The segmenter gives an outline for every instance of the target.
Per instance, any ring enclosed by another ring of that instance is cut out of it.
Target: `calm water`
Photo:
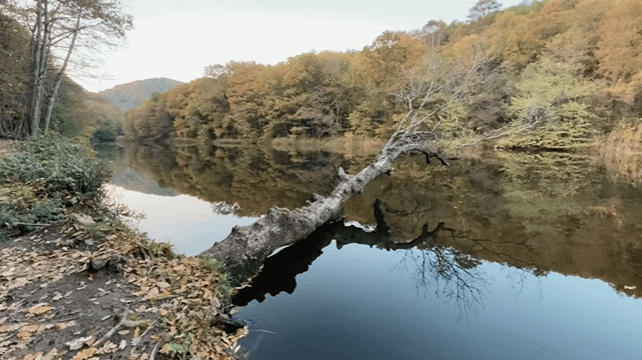
[[[642,304],[638,298],[642,292],[642,192],[639,186],[618,182],[596,160],[577,155],[489,153],[477,159],[464,159],[447,168],[422,164],[420,156],[399,159],[393,175],[380,178],[345,205],[346,223],[323,227],[309,237],[271,257],[251,287],[241,290],[233,301],[241,307],[236,317],[250,323],[250,334],[241,341],[242,351],[250,359],[640,359],[642,348]],[[174,151],[160,148],[138,147],[125,149],[105,148],[101,154],[113,160],[114,175],[112,192],[129,207],[146,215],[137,225],[155,239],[174,243],[177,251],[196,255],[227,235],[233,225],[251,223],[273,205],[292,208],[304,205],[312,193],[329,193],[338,166],[354,173],[369,162],[368,156],[345,156],[320,152],[302,154],[293,151],[185,148]],[[379,198],[387,229],[375,228],[374,201]]]

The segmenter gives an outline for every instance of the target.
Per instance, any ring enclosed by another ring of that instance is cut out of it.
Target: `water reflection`
[[[249,286],[240,290],[232,299],[233,305],[244,306],[253,300],[264,301],[267,293],[274,296],[283,291],[292,294],[296,287],[296,276],[308,270],[313,261],[323,254],[323,249],[334,241],[338,250],[349,244],[359,244],[386,251],[405,251],[397,267],[412,270],[417,288],[428,292],[437,291],[448,298],[453,299],[462,313],[472,308],[482,300],[483,291],[486,281],[481,272],[474,270],[482,261],[457,249],[443,245],[440,240],[441,234],[451,234],[455,231],[446,227],[444,223],[440,223],[431,231],[424,225],[420,234],[416,238],[400,243],[394,241],[382,210],[382,203],[377,199],[373,207],[375,217],[377,221],[376,226],[372,229],[336,222],[323,225],[306,238],[280,251],[266,260],[260,273],[254,278]]]
[[[344,205],[345,223],[328,224],[304,240],[271,256],[251,286],[238,293],[235,302],[244,305],[237,317],[254,321],[243,346],[256,349],[255,358],[416,358],[573,359],[639,358],[640,318],[642,311],[638,299],[642,292],[642,189],[613,180],[607,170],[586,156],[566,154],[518,154],[491,152],[453,163],[450,168],[426,166],[424,160],[409,156],[396,162],[393,176],[382,176]],[[367,158],[319,152],[301,153],[263,149],[204,148],[188,147],[172,150],[149,147],[128,147],[121,168],[148,180],[127,186],[149,186],[149,194],[165,187],[205,200],[204,212],[230,211],[237,215],[262,214],[272,205],[293,208],[305,203],[311,194],[330,191],[338,165],[354,172],[369,162]],[[214,240],[215,229],[203,229],[205,244]],[[180,218],[169,204],[158,213]]]
[[[393,242],[401,243],[420,235],[424,224],[442,221],[458,231],[441,239],[445,246],[470,254],[476,258],[508,265],[543,275],[552,271],[587,278],[600,278],[619,291],[636,296],[642,295],[641,259],[642,247],[642,188],[612,181],[604,166],[596,166],[594,160],[584,155],[557,153],[528,154],[489,152],[453,163],[450,168],[426,165],[421,157],[408,156],[397,161],[392,176],[385,175],[372,182],[361,195],[353,197],[344,207],[346,220],[366,224],[377,224],[372,209],[373,199],[380,199]],[[137,191],[161,194],[164,190],[192,195],[209,202],[219,203],[214,209],[226,208],[241,216],[261,216],[273,205],[292,208],[304,205],[313,193],[326,194],[334,187],[336,169],[340,166],[354,173],[370,162],[368,157],[355,155],[347,156],[325,152],[299,153],[256,148],[212,148],[186,147],[175,149],[147,146],[131,146],[126,149],[117,179],[135,179],[121,174],[133,171],[147,181],[121,181],[124,188],[137,186]],[[239,204],[236,208],[220,204]]]

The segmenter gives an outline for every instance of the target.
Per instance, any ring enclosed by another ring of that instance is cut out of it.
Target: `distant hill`
[[[175,86],[182,84],[182,82],[165,78],[155,78],[153,79],[149,79],[136,81],[116,86],[110,89],[99,92],[98,94],[121,109],[124,110],[129,110],[134,108],[141,104],[144,100],[149,99],[153,93],[164,92],[168,91]]]

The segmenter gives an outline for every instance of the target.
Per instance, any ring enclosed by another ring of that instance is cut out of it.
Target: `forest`
[[[420,108],[425,119],[422,130],[444,147],[473,143],[481,138],[498,138],[497,146],[514,149],[569,150],[586,146],[624,124],[635,127],[642,108],[642,3],[634,0],[553,0],[528,2],[503,10],[497,0],[481,0],[471,10],[467,21],[448,24],[438,20],[430,20],[421,29],[403,32],[386,31],[360,51],[304,53],[272,66],[250,62],[234,62],[206,66],[203,77],[159,94],[127,113],[123,131],[130,140],[153,141],[176,139],[204,142],[240,138],[252,141],[270,141],[275,138],[298,139],[344,136],[350,138],[388,138],[409,110]]]

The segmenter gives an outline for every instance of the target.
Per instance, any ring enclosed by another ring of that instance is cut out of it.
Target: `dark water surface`
[[[233,300],[240,308],[236,318],[250,323],[250,334],[241,341],[242,352],[252,359],[636,359],[642,358],[642,207],[642,187],[617,181],[595,159],[571,154],[518,154],[493,152],[474,159],[462,159],[448,168],[423,164],[420,157],[405,157],[397,162],[392,176],[383,176],[345,205],[346,224],[327,225],[300,242],[273,255],[250,287],[241,290]],[[368,156],[345,156],[321,152],[304,153],[259,149],[182,148],[175,151],[153,147],[103,148],[102,155],[113,160],[114,175],[112,190],[126,205],[147,215],[138,225],[154,239],[175,243],[177,251],[196,255],[227,235],[233,225],[250,223],[274,205],[293,209],[306,203],[312,193],[329,193],[338,166],[353,174],[370,162]],[[378,217],[374,218],[376,199],[380,199]]]

